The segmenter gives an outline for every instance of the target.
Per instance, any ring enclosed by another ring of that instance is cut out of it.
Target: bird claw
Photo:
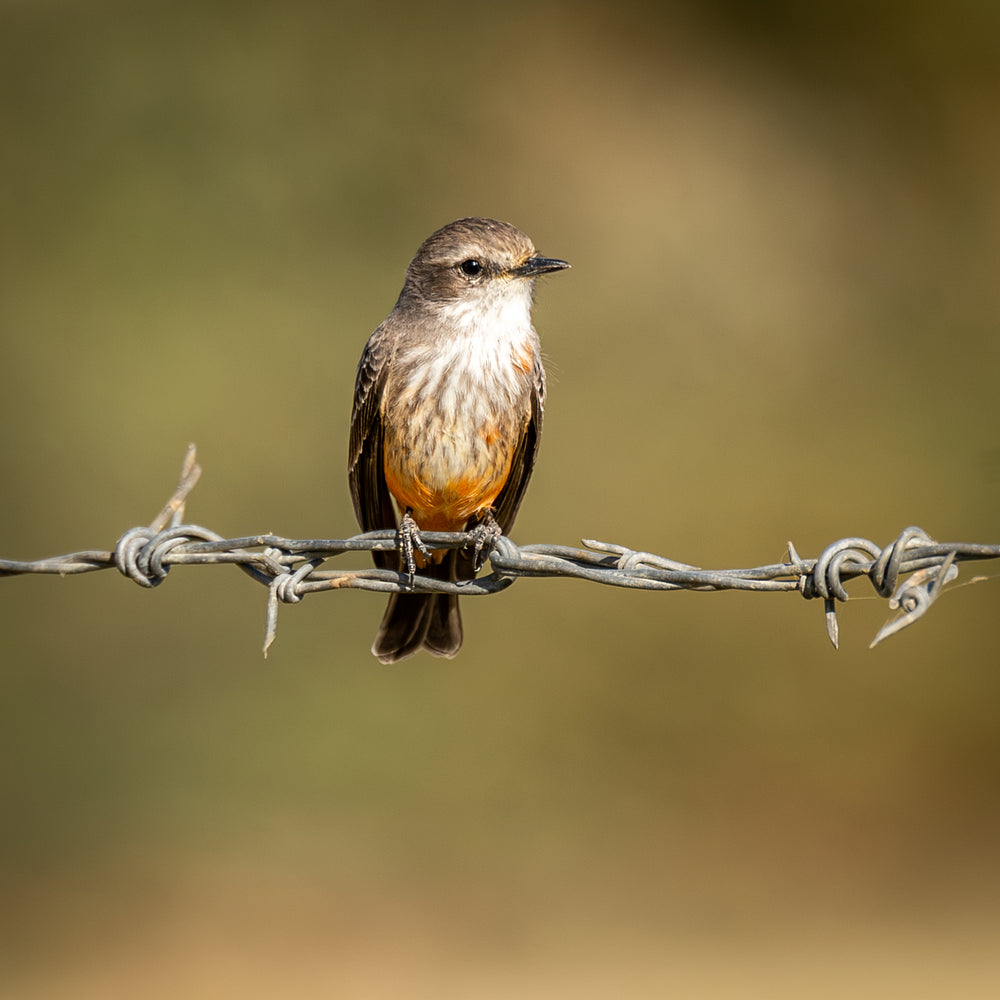
[[[492,511],[488,511],[485,519],[475,526],[471,531],[472,539],[474,569],[477,573],[481,569],[489,555],[495,546],[495,542],[502,536],[503,532],[493,515]]]
[[[416,522],[412,516],[411,511],[407,509],[400,522],[398,531],[399,539],[399,548],[405,561],[410,586],[412,587],[417,568],[414,553],[414,549],[418,550],[425,558],[430,558],[430,551],[424,543]]]

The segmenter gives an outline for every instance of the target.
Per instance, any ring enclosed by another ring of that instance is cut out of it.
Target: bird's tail
[[[384,664],[394,663],[409,657],[424,648],[434,656],[450,658],[455,656],[462,646],[463,632],[457,594],[393,594],[390,599],[372,647],[372,653]],[[447,552],[441,563],[430,563],[420,570],[423,575],[455,581],[457,574],[458,551]]]

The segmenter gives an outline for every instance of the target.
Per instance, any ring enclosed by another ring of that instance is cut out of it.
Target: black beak
[[[516,277],[534,277],[541,274],[571,268],[570,264],[562,260],[538,256],[528,258],[522,265],[509,272]]]

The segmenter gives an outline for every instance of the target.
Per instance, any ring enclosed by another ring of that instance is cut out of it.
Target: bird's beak
[[[534,277],[541,274],[570,268],[570,264],[566,261],[539,256],[528,257],[519,267],[511,269],[510,274],[515,277]]]

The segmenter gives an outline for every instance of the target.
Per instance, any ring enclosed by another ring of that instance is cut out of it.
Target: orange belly
[[[388,381],[382,403],[383,429],[383,470],[387,487],[402,512],[409,508],[419,528],[432,531],[463,531],[470,519],[493,505],[509,477],[514,451],[530,417],[536,341],[530,327],[515,341],[483,342],[477,331],[458,333],[445,344],[435,343],[400,355],[396,376]]]
[[[427,530],[462,531],[471,517],[492,506],[507,480],[517,437],[513,427],[505,433],[493,425],[476,429],[468,428],[446,434],[411,437],[411,428],[401,428],[399,433],[388,432],[385,439],[384,472],[388,488],[402,512],[409,508],[418,527]]]
[[[469,519],[492,505],[501,491],[509,473],[511,457],[510,452],[505,450],[502,460],[484,471],[443,481],[421,469],[414,462],[386,463],[384,471],[388,488],[402,512],[409,508],[419,528],[435,531],[462,531]]]

